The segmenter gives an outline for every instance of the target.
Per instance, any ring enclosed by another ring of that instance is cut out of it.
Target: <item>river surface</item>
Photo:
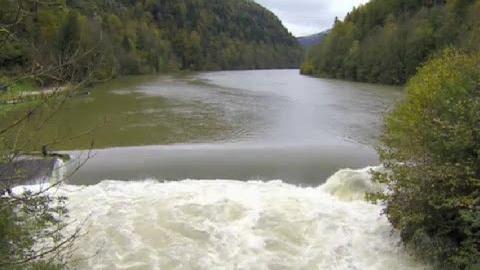
[[[374,147],[381,125],[382,116],[402,95],[401,89],[386,86],[317,79],[299,75],[297,70],[267,70],[255,71],[215,72],[154,77],[135,77],[122,79],[91,89],[91,95],[77,97],[67,104],[51,123],[47,137],[80,134],[96,126],[90,135],[64,141],[56,146],[60,149],[86,149],[94,142],[95,154],[70,181],[74,184],[95,184],[105,179],[127,180],[152,178],[164,180],[203,179],[267,180],[281,179],[285,182],[303,186],[317,186],[338,170],[344,168],[361,168],[378,163]],[[88,152],[75,152],[85,158]]]
[[[77,162],[92,154],[89,161],[55,193],[69,197],[69,207],[74,224],[83,224],[87,233],[77,242],[78,269],[412,269],[426,269],[409,257],[399,243],[399,238],[381,212],[381,207],[363,201],[365,192],[382,190],[381,186],[371,183],[369,172],[378,162],[374,149],[381,127],[382,117],[394,103],[402,98],[402,90],[391,87],[312,78],[299,75],[297,70],[267,70],[255,71],[216,72],[121,79],[92,89],[91,94],[74,98],[53,121],[50,130],[63,136],[88,129],[94,123],[100,124],[93,134],[57,145],[62,149],[68,150],[88,148],[93,137],[97,151],[73,151]]]

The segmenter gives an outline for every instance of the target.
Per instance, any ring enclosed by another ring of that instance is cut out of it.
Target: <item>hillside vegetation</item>
[[[351,11],[343,21],[336,21],[333,29],[324,42],[310,51],[301,69],[304,74],[368,82],[376,82],[390,84],[404,84],[411,76],[415,74],[420,65],[446,48],[451,46],[471,51],[478,50],[480,46],[480,0],[373,0],[368,3]]]
[[[480,53],[466,54],[453,49],[448,49],[440,56],[431,60],[407,84],[407,98],[387,117],[385,131],[381,139],[380,155],[383,165],[388,170],[384,173],[375,174],[375,181],[388,185],[389,195],[379,194],[385,203],[385,212],[394,227],[400,231],[403,242],[416,257],[431,262],[435,269],[468,270],[480,269],[480,130],[479,126],[480,120]]]
[[[26,73],[49,74],[39,78],[41,82],[77,80],[93,74],[96,79],[105,79],[124,74],[138,74],[177,69],[200,70],[271,68],[286,68],[298,66],[302,56],[302,51],[295,39],[282,25],[276,16],[253,1],[245,0],[145,0],[141,1],[121,0],[54,0],[22,1],[22,12],[18,12],[18,1],[8,0],[0,0],[0,41],[2,49],[0,53],[0,76],[8,77]]]

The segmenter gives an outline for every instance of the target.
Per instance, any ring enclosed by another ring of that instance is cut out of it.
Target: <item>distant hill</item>
[[[300,45],[305,48],[309,48],[318,45],[323,42],[323,41],[327,36],[329,34],[330,30],[328,30],[319,33],[307,36],[299,37],[297,39]]]

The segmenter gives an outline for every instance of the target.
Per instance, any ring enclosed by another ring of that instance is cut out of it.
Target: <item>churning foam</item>
[[[329,178],[326,183],[321,186],[320,189],[336,197],[341,200],[347,201],[360,200],[364,200],[366,192],[382,192],[386,189],[383,185],[377,184],[371,181],[371,172],[383,170],[384,167],[378,166],[376,167],[368,167],[359,170],[345,169],[339,171]]]
[[[384,216],[380,216],[381,208],[363,201],[360,196],[366,189],[377,188],[370,184],[368,169],[358,170],[343,170],[332,176],[326,184],[317,188],[302,188],[278,181],[266,182],[247,182],[220,180],[190,180],[162,183],[155,181],[131,182],[105,181],[94,186],[64,186],[57,193],[68,196],[71,216],[80,222],[87,218],[86,233],[78,242],[77,256],[86,259],[79,262],[78,269],[292,269],[425,269],[407,256],[399,244],[399,239]]]

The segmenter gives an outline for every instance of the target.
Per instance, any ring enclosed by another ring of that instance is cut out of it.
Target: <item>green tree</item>
[[[81,34],[81,28],[79,20],[79,14],[73,11],[67,15],[66,21],[64,25],[59,34],[58,41],[58,49],[61,57],[65,59],[69,58],[69,57],[75,53],[77,49],[79,49]]]
[[[419,258],[432,261],[437,269],[479,269],[480,265],[480,72],[480,53],[466,54],[449,48],[439,57],[428,62],[409,83],[407,89],[407,98],[388,116],[380,150],[381,159],[387,172],[374,174],[374,180],[387,185],[388,194],[378,194],[372,197],[381,198],[386,203],[385,213],[395,228],[399,230],[403,241]]]
[[[62,70],[63,75],[70,69],[56,62],[49,62],[48,56],[42,59],[36,55],[38,46],[51,45],[50,50],[58,52],[62,50],[66,55],[72,49],[80,48],[80,41],[64,42],[78,33],[81,25],[73,15],[68,20],[68,27],[62,28],[62,34],[57,36],[63,40],[56,44],[58,25],[44,8],[58,5],[57,1],[6,1],[16,7],[8,11],[18,15],[12,22],[10,16],[4,16],[4,9],[0,10],[0,30],[7,35],[0,42],[0,52],[11,46],[16,50],[28,48],[30,52],[21,54],[29,66],[23,65],[17,60],[11,64],[0,61],[0,71],[4,72],[15,66],[16,68],[5,74],[10,77],[2,81],[12,93],[0,92],[0,115],[2,119],[0,123],[0,269],[4,270],[36,269],[51,270],[64,269],[67,261],[67,254],[78,234],[78,230],[71,235],[64,230],[67,226],[65,222],[68,212],[65,206],[65,198],[51,195],[48,191],[52,186],[40,190],[20,191],[13,190],[17,185],[25,184],[24,180],[30,180],[28,171],[31,167],[24,165],[31,151],[40,151],[42,143],[35,132],[24,132],[28,127],[38,132],[62,103],[61,94],[55,96],[58,98],[38,97],[22,105],[20,109],[7,118],[5,114],[7,97],[18,91],[24,91],[33,83],[47,77],[57,77],[57,71]],[[63,58],[64,55],[55,54],[62,61],[74,63],[78,58]],[[38,60],[44,60],[49,66],[42,66]],[[38,42],[39,35],[46,40]],[[47,163],[54,160],[36,160]],[[5,7],[5,1],[2,1],[0,7]],[[40,19],[39,15],[49,15]],[[59,45],[58,50],[52,45]],[[63,16],[59,18],[63,24]]]
[[[391,84],[403,84],[416,73],[418,68],[426,61],[448,47],[452,46],[473,51],[478,50],[480,14],[480,0],[457,0],[453,1],[435,0],[424,1],[416,0],[373,0],[355,9],[346,16],[344,21],[336,20],[331,31],[323,43],[311,49],[306,58],[306,70],[314,75],[361,81],[386,83]]]

